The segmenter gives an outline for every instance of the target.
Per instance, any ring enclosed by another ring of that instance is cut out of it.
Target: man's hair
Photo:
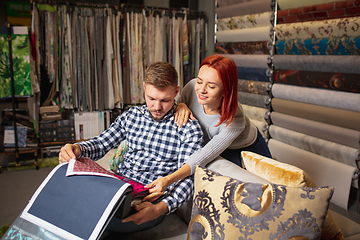
[[[172,64],[166,62],[160,61],[152,63],[147,69],[146,68],[144,82],[152,85],[156,87],[157,88],[161,88],[169,86],[173,86],[176,88],[178,85],[178,74],[175,68]]]

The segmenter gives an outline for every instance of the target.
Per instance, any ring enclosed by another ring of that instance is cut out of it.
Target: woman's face
[[[219,110],[221,105],[224,92],[222,83],[220,79],[216,70],[205,65],[200,68],[194,89],[197,95],[198,100],[199,104],[203,105],[205,109],[208,108],[214,110]]]

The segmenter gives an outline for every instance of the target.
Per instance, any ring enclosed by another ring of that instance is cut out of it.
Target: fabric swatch
[[[269,54],[269,49],[271,49],[271,42],[265,41],[256,41],[252,42],[216,42],[215,45],[215,52],[221,54]]]
[[[291,86],[293,85],[275,83],[272,87],[271,92],[274,97],[293,101],[312,104],[334,108],[343,109],[347,110],[352,111],[360,112],[360,97],[358,93],[354,93],[338,91],[326,89],[320,89],[308,87],[298,86]]]
[[[329,89],[347,92],[351,92],[360,93],[360,82],[357,80],[360,79],[360,74],[354,74],[330,72],[305,71],[295,70],[279,70],[274,70],[274,80],[276,83],[280,83],[292,85],[301,86],[311,87],[323,89]]]
[[[293,39],[279,40],[276,41],[276,53],[282,55],[360,55],[360,36],[352,36],[350,37],[344,36],[342,37],[316,38]]]

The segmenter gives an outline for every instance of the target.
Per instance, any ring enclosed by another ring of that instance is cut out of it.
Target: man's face
[[[163,88],[157,88],[151,84],[143,83],[144,90],[145,94],[145,98],[146,104],[152,117],[157,121],[159,121],[163,118],[166,113],[172,109],[174,102],[174,100],[179,90],[179,87],[168,86]]]

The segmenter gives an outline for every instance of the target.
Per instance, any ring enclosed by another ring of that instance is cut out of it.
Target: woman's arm
[[[167,188],[167,187],[176,182],[190,175],[191,173],[191,169],[189,165],[185,163],[182,167],[173,173],[166,176],[158,179],[154,181],[146,186],[144,187],[149,188],[149,190],[150,194],[148,196],[144,197],[143,201],[148,201],[152,202],[162,195]]]

